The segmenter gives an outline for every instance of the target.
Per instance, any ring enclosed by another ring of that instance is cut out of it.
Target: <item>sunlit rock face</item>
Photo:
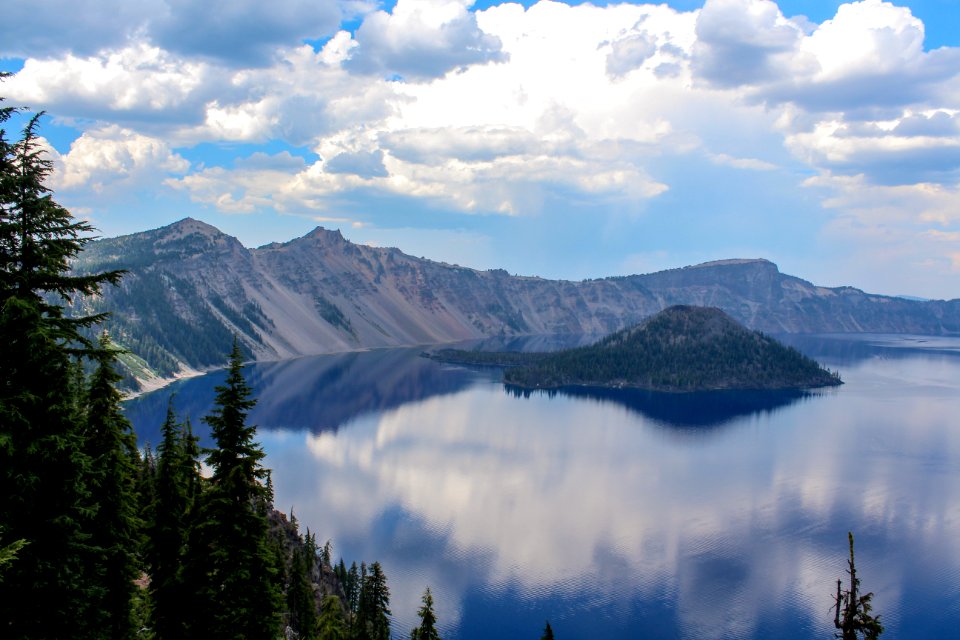
[[[121,285],[83,303],[94,310],[111,310],[110,331],[120,343],[144,360],[131,371],[138,378],[171,376],[186,368],[202,369],[220,364],[235,334],[253,359],[266,360],[377,347],[443,343],[494,336],[569,334],[603,335],[637,322],[669,306],[679,304],[719,307],[747,327],[773,333],[877,332],[943,334],[960,332],[960,302],[924,302],[870,295],[851,288],[824,288],[782,273],[767,260],[727,260],[650,274],[574,282],[515,276],[501,270],[481,271],[409,256],[396,249],[355,245],[336,232],[318,228],[300,239],[249,249],[207,224],[189,218],[157,230],[92,243],[75,266],[80,271],[120,268],[129,270]]]

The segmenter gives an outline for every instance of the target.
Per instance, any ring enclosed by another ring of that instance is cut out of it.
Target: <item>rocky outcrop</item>
[[[112,310],[108,328],[116,340],[132,351],[126,363],[140,378],[151,374],[167,376],[185,368],[201,369],[221,364],[235,334],[251,357],[264,360],[375,347],[442,343],[499,335],[565,334],[606,334],[637,322],[671,305],[682,304],[719,307],[749,328],[770,332],[883,332],[937,334],[960,334],[960,300],[925,302],[867,294],[854,288],[824,288],[782,273],[767,260],[727,260],[651,274],[573,282],[510,275],[502,270],[480,271],[413,257],[394,249],[356,245],[345,240],[339,232],[318,228],[300,239],[249,249],[211,226],[189,218],[160,229],[91,243],[75,267],[80,272],[120,268],[129,270],[119,287],[107,289],[100,298],[80,301],[87,311]]]

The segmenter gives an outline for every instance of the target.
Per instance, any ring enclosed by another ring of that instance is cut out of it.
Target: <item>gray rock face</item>
[[[718,307],[748,327],[767,332],[880,332],[942,335],[960,333],[960,300],[925,302],[867,294],[854,288],[824,288],[782,273],[767,260],[728,260],[650,274],[575,282],[513,276],[501,270],[481,271],[411,257],[396,249],[361,246],[346,241],[339,232],[318,228],[300,239],[249,249],[207,224],[189,218],[160,229],[91,243],[76,265],[77,272],[121,268],[129,270],[120,287],[105,290],[102,297],[81,302],[90,310],[112,310],[108,328],[116,340],[137,355],[128,362],[137,377],[169,376],[186,367],[198,369],[221,365],[235,334],[253,358],[265,360],[366,348],[450,342],[499,335],[580,333],[605,334],[637,322],[669,306],[680,304]]]

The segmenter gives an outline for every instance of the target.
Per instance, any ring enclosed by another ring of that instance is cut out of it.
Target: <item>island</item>
[[[634,326],[615,332],[588,346],[548,353],[491,352],[445,349],[427,355],[443,362],[504,367],[503,379],[506,384],[528,389],[552,389],[574,386],[641,389],[676,392],[734,389],[750,390],[815,388],[842,384],[840,377],[795,349],[757,331],[750,331],[718,308],[679,305],[670,307]]]

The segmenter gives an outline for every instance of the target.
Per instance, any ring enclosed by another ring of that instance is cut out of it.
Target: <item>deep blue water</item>
[[[901,640],[954,637],[960,618],[960,339],[889,336],[820,336],[788,339],[844,377],[845,386],[820,392],[672,394],[569,391],[520,395],[497,383],[497,372],[441,365],[418,356],[419,350],[386,350],[255,365],[245,370],[260,402],[251,415],[272,467],[278,508],[290,510],[347,560],[380,560],[389,579],[395,638],[408,637],[424,587],[432,587],[444,639],[538,638],[548,618],[558,638],[682,638],[807,639],[832,637],[831,595],[845,570],[847,530],[856,535],[858,572],[887,628],[884,636]],[[222,373],[182,382],[127,404],[141,440],[155,442],[171,391],[177,408],[200,429]]]

